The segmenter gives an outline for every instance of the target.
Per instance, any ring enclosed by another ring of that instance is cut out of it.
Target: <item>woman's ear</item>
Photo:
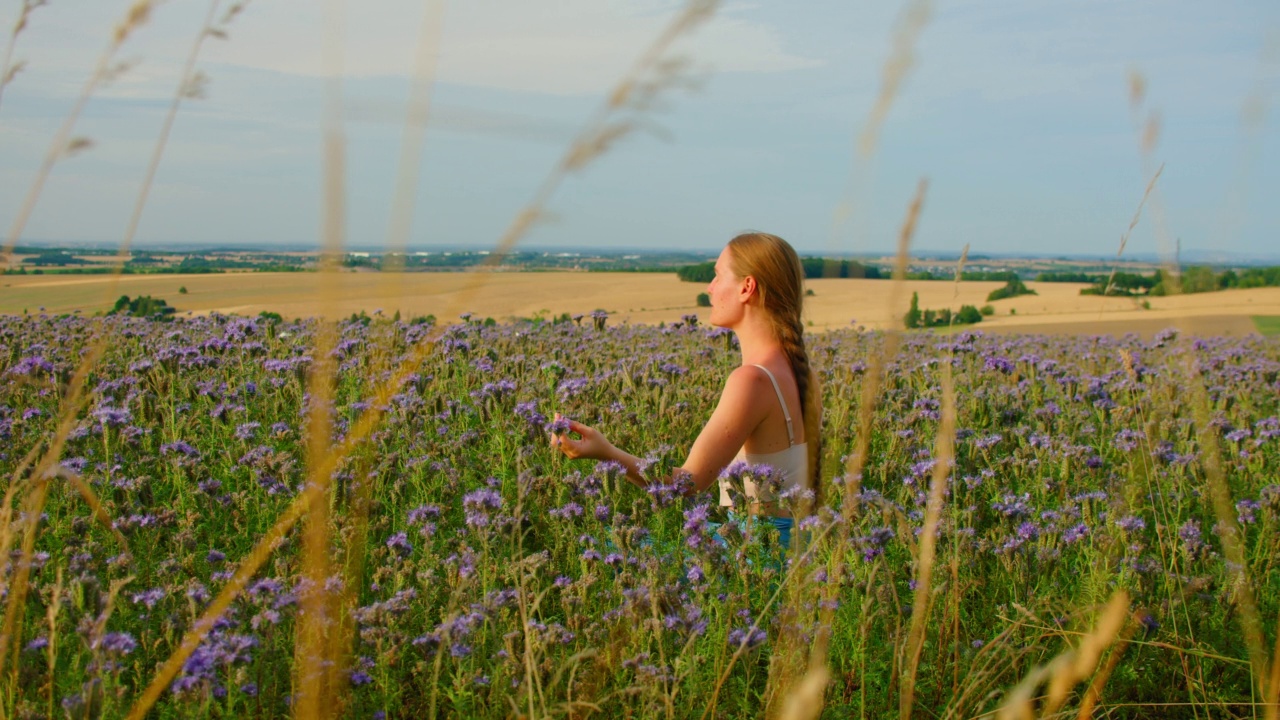
[[[747,276],[742,281],[742,285],[740,291],[740,296],[743,301],[750,302],[754,294],[755,296],[757,289],[757,282],[753,276]]]

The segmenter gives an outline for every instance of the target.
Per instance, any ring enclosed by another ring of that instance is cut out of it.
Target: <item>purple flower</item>
[[[432,520],[438,520],[442,511],[439,506],[432,504],[427,504],[416,507],[409,512],[407,518],[408,523],[412,525],[420,525]]]
[[[53,365],[42,356],[37,355],[22,358],[19,362],[8,370],[8,374],[19,375],[23,375],[34,377],[44,374],[51,374],[55,369]]]
[[[137,643],[133,636],[125,632],[112,632],[103,636],[100,642],[101,649],[109,653],[119,655],[128,655],[137,647]]]
[[[1145,529],[1146,525],[1144,520],[1140,516],[1129,515],[1116,520],[1115,524],[1127,533],[1135,533]]]
[[[536,401],[517,403],[514,411],[516,415],[524,420],[532,430],[538,431],[542,430],[547,423],[547,419],[544,415],[537,411],[537,405]]]
[[[580,517],[584,514],[585,510],[580,504],[571,501],[561,507],[552,509],[547,513],[555,518],[566,519]]]
[[[570,432],[570,422],[569,418],[561,416],[553,420],[546,425],[547,430],[552,433],[558,435],[563,435]]]
[[[1079,523],[1067,529],[1063,534],[1063,541],[1067,544],[1073,544],[1088,537],[1089,531],[1088,527],[1084,523]]]
[[[399,532],[389,538],[386,542],[386,546],[401,557],[408,557],[413,551],[413,547],[409,540],[405,532]]]
[[[736,629],[730,632],[728,638],[728,645],[736,651],[740,647],[745,646],[746,649],[752,649],[764,643],[767,639],[767,635],[761,628],[749,628],[745,629]]]
[[[1242,524],[1251,524],[1256,522],[1256,513],[1261,507],[1260,503],[1254,500],[1248,499],[1244,499],[1236,502],[1236,507],[1238,515],[1238,521]]]
[[[491,519],[491,512],[498,510],[502,507],[503,503],[501,496],[498,492],[490,488],[481,488],[465,495],[463,499],[463,504],[465,512],[465,522],[469,527],[481,528],[489,526]]]
[[[149,609],[153,609],[155,605],[165,597],[167,593],[163,588],[154,588],[149,590],[132,594],[132,602],[135,604],[143,604]]]

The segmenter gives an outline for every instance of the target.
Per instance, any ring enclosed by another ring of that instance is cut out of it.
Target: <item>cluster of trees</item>
[[[974,324],[982,321],[984,314],[992,314],[993,309],[987,306],[981,310],[971,305],[962,305],[958,312],[954,313],[948,308],[937,310],[919,308],[918,293],[913,293],[909,310],[904,317],[905,327],[909,329],[933,327],[945,327],[953,325]]]
[[[1022,280],[1015,275],[1007,280],[1006,285],[991,292],[987,297],[988,302],[992,302],[1008,298],[1026,295],[1033,295],[1038,294],[1033,290],[1028,288]]]
[[[1091,281],[1094,286],[1080,290],[1082,295],[1130,296],[1146,294],[1165,294],[1162,292],[1153,292],[1154,287],[1162,281],[1162,274],[1158,272],[1152,276],[1145,276],[1137,273],[1117,272],[1112,275],[1097,276]]]
[[[110,314],[121,314],[139,317],[147,317],[162,320],[170,320],[176,312],[176,308],[169,305],[164,299],[147,296],[139,296],[132,299],[126,295],[122,295],[116,302]]]
[[[806,257],[801,259],[805,279],[829,278],[880,279],[888,277],[879,267],[863,264],[855,260]],[[714,277],[714,261],[682,266],[677,269],[677,275],[679,279],[686,282],[709,283]]]

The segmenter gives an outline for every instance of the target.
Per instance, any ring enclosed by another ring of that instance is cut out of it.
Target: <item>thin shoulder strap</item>
[[[764,365],[754,364],[754,366],[764,371],[770,380],[774,388],[782,408],[786,424],[790,444],[795,445],[792,420],[785,400],[775,377]]]

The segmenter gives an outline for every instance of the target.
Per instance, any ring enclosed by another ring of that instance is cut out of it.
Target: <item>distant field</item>
[[[288,317],[324,314],[335,317],[380,310],[389,316],[399,310],[404,317],[464,311],[499,320],[608,310],[613,322],[649,323],[670,322],[692,313],[705,320],[709,309],[696,307],[696,297],[706,286],[678,281],[674,274],[550,272],[448,273],[391,273],[346,272],[331,276],[314,273],[246,273],[203,275],[59,276],[0,276],[0,312],[94,313],[108,309],[121,294],[163,297],[182,314],[277,312]],[[1280,311],[1280,287],[1150,299],[1151,309],[1143,309],[1132,299],[1079,296],[1080,284],[1027,283],[1040,294],[994,302],[995,314],[978,326],[989,332],[1150,333],[1179,324],[1188,332],[1208,334],[1247,334],[1256,331],[1275,333]],[[998,282],[912,281],[905,283],[895,308],[889,307],[892,281],[820,279],[808,282],[815,295],[806,299],[806,323],[815,331],[860,325],[870,328],[885,327],[904,312],[913,291],[919,294],[920,308],[957,308],[962,304],[982,306]],[[465,288],[481,283],[465,303],[455,302]]]
[[[1264,335],[1271,336],[1280,335],[1280,316],[1253,316],[1252,319],[1258,332]]]

